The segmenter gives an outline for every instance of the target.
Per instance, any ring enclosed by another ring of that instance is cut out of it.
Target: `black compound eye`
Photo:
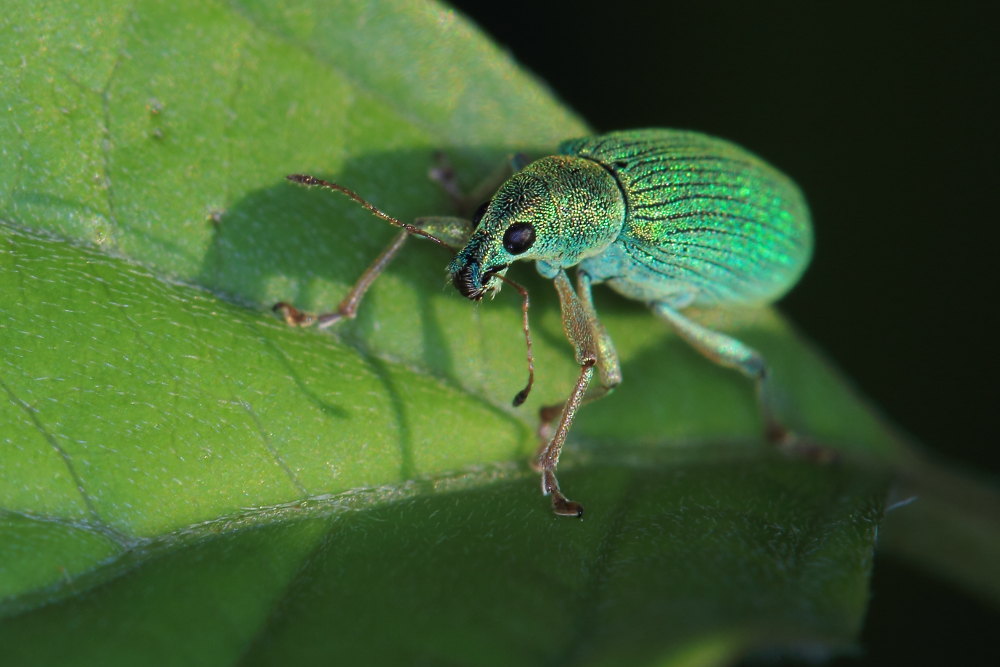
[[[488,200],[482,203],[476,210],[471,219],[471,223],[473,230],[477,227],[483,217],[491,202]]]
[[[535,231],[532,225],[527,223],[517,223],[510,226],[504,234],[503,243],[506,250],[513,255],[521,254],[528,250],[533,244],[536,238]]]

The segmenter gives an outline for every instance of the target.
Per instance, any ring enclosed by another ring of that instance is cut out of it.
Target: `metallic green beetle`
[[[582,517],[583,507],[561,493],[555,472],[568,431],[581,402],[601,397],[621,382],[619,362],[611,340],[597,316],[591,296],[591,285],[603,282],[628,298],[644,301],[698,351],[715,362],[738,370],[755,381],[770,440],[786,444],[792,437],[771,414],[765,392],[766,364],[759,353],[734,338],[708,329],[686,318],[680,311],[689,306],[720,307],[771,303],[794,285],[808,264],[812,249],[812,233],[807,206],[796,184],[759,158],[732,143],[695,132],[649,128],[565,141],[557,154],[526,164],[514,161],[515,172],[473,216],[471,236],[468,223],[457,218],[422,218],[410,226],[393,219],[342,186],[299,175],[288,178],[310,185],[322,185],[346,193],[375,214],[405,229],[364,275],[336,312],[314,318],[282,302],[276,306],[290,323],[328,325],[344,317],[353,317],[363,293],[398,251],[408,234],[420,234],[447,246],[456,241],[463,246],[447,268],[454,285],[466,297],[475,301],[498,289],[510,265],[516,260],[534,260],[541,275],[553,280],[560,299],[564,328],[581,370],[575,387],[566,402],[542,409],[542,442],[534,464],[541,474],[543,494],[551,495],[555,514]],[[565,271],[575,265],[577,277],[575,290]],[[586,394],[595,370],[600,386]],[[523,401],[527,388],[514,401]]]

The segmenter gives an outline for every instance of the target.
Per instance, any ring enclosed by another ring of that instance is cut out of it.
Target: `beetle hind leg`
[[[754,381],[758,404],[763,421],[765,438],[778,448],[791,454],[820,462],[827,462],[836,457],[833,450],[800,435],[786,426],[775,413],[768,366],[763,356],[753,348],[730,336],[707,328],[683,316],[672,303],[661,302],[652,304],[652,310],[659,316],[667,321],[681,337],[706,358],[719,365],[734,369]]]

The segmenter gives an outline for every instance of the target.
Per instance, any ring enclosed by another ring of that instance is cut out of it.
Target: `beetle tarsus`
[[[530,387],[525,387],[516,394],[512,402],[513,407],[518,407],[524,403],[530,391]]]
[[[552,499],[552,510],[557,516],[582,517],[584,510],[582,504],[569,500],[561,491],[554,472],[551,468],[543,468],[542,473],[542,489],[543,495],[551,495]],[[540,461],[538,465],[543,465]]]
[[[278,302],[272,308],[273,311],[282,315],[286,323],[290,326],[294,326],[305,327],[311,325],[318,320],[314,315],[304,312],[285,302]]]
[[[552,507],[554,513],[559,516],[582,518],[584,513],[584,509],[582,505],[574,501],[570,501],[561,494],[557,495],[553,494]]]
[[[766,421],[765,436],[768,441],[783,453],[792,457],[820,464],[827,464],[836,461],[839,456],[835,450],[816,441],[802,436],[784,426],[775,418],[769,414],[765,416]]]
[[[782,440],[774,443],[780,451],[791,457],[819,464],[828,464],[836,462],[840,456],[837,451],[811,439],[798,436],[788,431]]]

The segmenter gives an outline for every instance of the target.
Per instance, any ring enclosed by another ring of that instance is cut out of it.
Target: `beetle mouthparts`
[[[481,299],[485,291],[477,279],[479,272],[479,265],[475,263],[468,263],[452,275],[452,281],[454,286],[462,295],[471,300],[477,301]]]
[[[484,271],[480,280],[481,285],[485,288],[488,285],[495,275],[509,268],[509,264],[501,264],[499,265],[495,265],[488,268]]]

